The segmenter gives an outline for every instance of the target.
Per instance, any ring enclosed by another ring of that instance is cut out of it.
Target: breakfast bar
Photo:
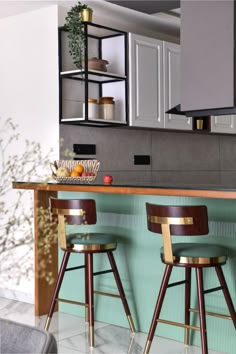
[[[210,230],[208,244],[217,236],[217,242],[227,245],[232,249],[232,256],[225,269],[230,282],[231,291],[235,300],[236,281],[233,275],[236,259],[236,188],[225,188],[221,186],[187,186],[129,185],[115,184],[111,185],[97,184],[85,185],[79,184],[44,183],[36,182],[13,182],[13,189],[34,190],[34,217],[35,239],[35,315],[42,315],[47,312],[56,275],[58,271],[58,258],[59,253],[56,237],[50,248],[50,261],[47,265],[47,274],[50,274],[49,280],[40,276],[40,266],[42,262],[42,257],[48,257],[42,254],[42,247],[45,234],[51,227],[49,220],[44,219],[42,224],[42,210],[48,210],[50,196],[66,198],[96,198],[98,211],[98,223],[95,227],[101,230],[106,230],[117,233],[122,241],[118,256],[118,262],[124,267],[121,271],[121,276],[125,286],[125,290],[130,301],[138,329],[144,332],[148,330],[153,306],[159,286],[158,281],[154,293],[153,286],[149,289],[148,284],[156,280],[156,271],[160,268],[160,277],[163,270],[163,266],[159,257],[159,248],[162,238],[148,233],[146,223],[145,202],[179,205],[188,204],[204,204],[208,207]],[[103,320],[105,311],[106,322],[127,327],[125,321],[117,315],[109,312],[109,304],[103,313]],[[175,332],[167,334],[166,330],[160,328],[159,335],[167,336],[179,340],[182,335],[182,330],[178,328]],[[219,296],[209,295],[209,303],[225,311]],[[81,315],[81,311],[69,304],[63,304],[60,310],[74,314]],[[227,340],[229,346],[236,340],[231,324],[229,324],[228,337],[224,341],[224,346]],[[61,291],[70,298],[72,278]],[[211,344],[211,332],[209,332],[209,341],[212,348],[220,348],[221,344]],[[108,277],[101,286],[111,287]],[[175,304],[170,304],[168,311],[175,312]],[[215,326],[211,323],[212,333],[217,330]],[[99,321],[99,312],[96,316]],[[217,337],[214,333],[214,342]]]

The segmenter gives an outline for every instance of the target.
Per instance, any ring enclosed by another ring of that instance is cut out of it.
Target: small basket
[[[71,184],[91,184],[95,181],[100,164],[101,163],[96,160],[59,160],[54,162],[54,164],[51,163],[52,175],[53,179],[60,183]],[[67,177],[58,177],[56,174],[56,169],[60,167],[66,167],[71,173],[77,164],[81,164],[84,168],[84,172],[89,173],[93,173],[93,175],[91,176]]]

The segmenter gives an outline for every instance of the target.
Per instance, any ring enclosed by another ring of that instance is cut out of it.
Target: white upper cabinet
[[[139,127],[162,128],[188,130],[192,130],[192,123],[191,119],[184,116],[166,114],[165,111],[180,103],[180,46],[176,44],[166,42],[156,39],[129,33],[129,74],[130,116],[130,125]]]
[[[223,116],[212,116],[211,119],[211,132],[220,133],[235,134],[236,132],[236,116],[234,115],[225,115]]]
[[[129,33],[129,79],[130,111],[130,125],[133,126],[142,127],[163,128],[164,124],[163,117],[164,111],[163,70],[163,47],[162,42],[163,41]]]
[[[164,60],[163,58],[164,72],[164,112],[175,106],[180,103],[180,46],[176,44],[168,42],[163,42],[163,52]],[[164,113],[164,127],[171,129],[192,130],[192,118],[181,115],[177,115]]]

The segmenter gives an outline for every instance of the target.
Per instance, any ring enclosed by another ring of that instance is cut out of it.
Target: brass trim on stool
[[[91,326],[89,328],[89,341],[90,347],[94,347],[94,328],[95,327]]]
[[[158,322],[171,325],[187,329],[198,330],[200,330],[200,327],[191,325],[187,325],[182,323],[166,320],[162,319],[158,319],[157,322]]]
[[[181,256],[179,257],[173,256],[173,262],[171,262],[169,263],[172,264],[174,263],[176,266],[179,262],[180,265],[184,264],[194,265],[215,265],[223,264],[226,262],[227,258],[226,256],[212,257],[189,257]],[[166,258],[164,258],[164,254],[161,255],[162,261],[164,261],[166,264]]]
[[[192,225],[193,223],[193,218],[191,217],[162,217],[158,216],[148,215],[148,220],[153,223],[161,224],[165,224],[170,225],[170,224],[175,225]]]
[[[90,252],[97,251],[95,252],[111,251],[116,249],[117,245],[117,243],[115,242],[114,243],[100,244],[72,244],[74,245],[67,244],[66,248],[68,251],[68,249],[73,252],[73,251],[78,252],[86,252],[86,251]]]
[[[132,317],[133,316],[129,315],[127,317],[132,334],[133,333],[135,333],[135,328]]]
[[[189,339],[190,337],[189,332],[189,328],[185,328],[184,335],[184,343],[185,345],[189,345]]]
[[[47,318],[44,328],[45,331],[48,331],[50,325],[51,319],[52,318],[48,317]]]
[[[232,317],[228,315],[225,315],[217,313],[206,311],[205,314],[211,316],[220,318],[230,320],[232,320]],[[190,312],[199,313],[199,310],[198,309],[194,309],[190,308],[189,310]]]
[[[150,349],[152,342],[151,341],[147,341],[144,349],[144,353],[142,354],[149,354]]]
[[[86,214],[84,210],[82,209],[64,209],[52,208],[52,213],[54,214],[61,215],[65,216],[63,215],[72,216],[82,216]]]

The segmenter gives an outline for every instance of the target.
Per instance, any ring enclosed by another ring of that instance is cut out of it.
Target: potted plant
[[[68,31],[69,51],[72,56],[74,63],[78,69],[82,69],[84,57],[85,43],[85,38],[83,22],[92,22],[92,10],[89,6],[78,1],[78,3],[71,8],[67,13],[65,20],[65,26]]]

